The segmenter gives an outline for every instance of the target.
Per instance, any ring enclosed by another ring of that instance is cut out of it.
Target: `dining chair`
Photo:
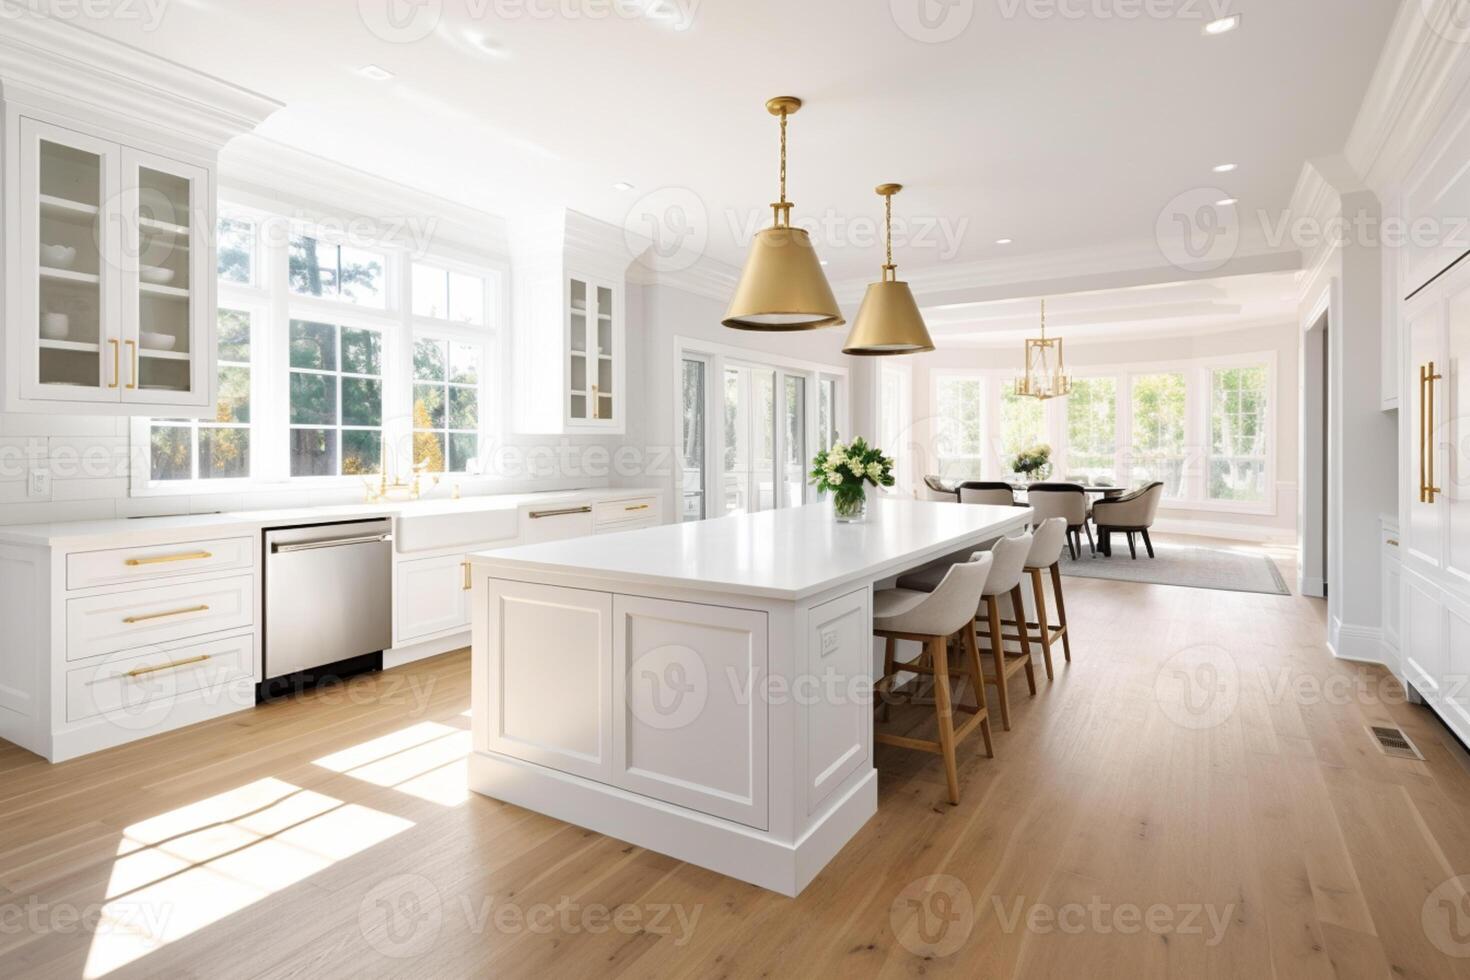
[[[885,708],[893,697],[892,684],[898,673],[911,673],[932,676],[938,741],[878,732],[873,736],[878,743],[938,754],[943,757],[950,802],[958,805],[960,796],[955,746],[979,726],[989,758],[995,757],[985,687],[973,621],[994,561],[991,554],[977,551],[969,561],[951,565],[933,590],[917,591],[898,587],[874,592],[874,634],[885,639],[885,669],[877,687]],[[923,652],[917,661],[906,663],[896,661],[895,649],[898,639],[923,643]],[[970,680],[976,704],[967,706],[950,684],[956,675]],[[959,663],[949,665],[949,641],[958,641]],[[956,709],[972,716],[956,730],[952,721]]]
[[[957,489],[947,488],[939,476],[931,476],[923,477],[922,499],[936,502],[959,503],[959,495]]]
[[[985,674],[986,681],[996,685],[1003,729],[1011,729],[1008,679],[1019,671],[1025,671],[1032,696],[1038,693],[1031,659],[1029,636],[1021,630],[1017,641],[1021,649],[1019,654],[1004,650],[999,597],[1009,595],[1015,621],[1025,621],[1024,602],[1020,585],[1025,563],[1030,553],[1033,535],[1028,533],[995,541],[989,552],[993,561],[974,620],[984,632],[995,667],[993,674]],[[899,578],[897,584],[900,589],[924,592],[933,591],[946,572],[943,566],[930,566]]]
[[[1090,553],[1096,554],[1096,546],[1089,523],[1089,500],[1085,488],[1078,484],[1062,483],[1038,483],[1028,489],[1028,503],[1035,513],[1034,525],[1039,526],[1048,519],[1059,517],[1066,519],[1065,542],[1073,560],[1077,560],[1081,551],[1081,538],[1083,531],[1087,534]]]
[[[1010,485],[1002,482],[984,481],[968,481],[959,486],[959,499],[961,503],[1000,506],[1015,506],[1016,502],[1014,492]]]
[[[1126,534],[1132,559],[1137,560],[1135,534],[1142,534],[1149,558],[1154,558],[1155,554],[1150,535],[1150,529],[1155,521],[1164,490],[1164,483],[1155,481],[1120,497],[1098,501],[1093,506],[1093,518],[1098,530],[1099,544],[1102,554],[1112,557],[1111,536],[1114,531]]]

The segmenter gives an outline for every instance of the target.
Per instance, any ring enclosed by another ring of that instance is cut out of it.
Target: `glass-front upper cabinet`
[[[88,412],[145,415],[157,407],[177,416],[207,412],[213,398],[208,364],[213,337],[210,220],[213,205],[207,169],[153,156],[89,134],[28,117],[19,118],[20,181],[7,195],[19,218],[18,262],[9,269],[17,314],[7,325],[6,347],[12,366],[5,376],[5,411],[63,411],[68,403],[85,403]]]
[[[568,421],[570,425],[610,428],[619,424],[623,394],[621,390],[622,365],[619,360],[621,348],[619,309],[614,286],[575,276],[568,278],[567,316],[568,320]]]

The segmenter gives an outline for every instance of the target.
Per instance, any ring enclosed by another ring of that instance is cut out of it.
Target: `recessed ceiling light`
[[[1013,239],[1007,238],[996,239],[996,245],[1008,245],[1013,243]]]
[[[1238,203],[1238,199],[1233,197],[1220,200],[1216,202],[1216,206],[1221,207],[1227,207],[1232,206]]]
[[[1227,173],[1235,171],[1238,167],[1238,165],[1234,163],[1226,163],[1215,166],[1212,170],[1216,173]]]
[[[1225,34],[1235,30],[1241,25],[1242,15],[1237,14],[1228,17],[1217,19],[1206,24],[1204,28],[1204,34],[1211,36],[1216,36]]]
[[[359,69],[358,72],[362,76],[375,81],[385,81],[393,79],[395,77],[394,73],[380,66],[373,64],[369,64]]]
[[[626,181],[618,181],[613,185],[613,189],[620,192],[627,192],[634,189],[634,185]]]

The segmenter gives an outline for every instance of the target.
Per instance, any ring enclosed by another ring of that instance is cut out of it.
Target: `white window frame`
[[[379,324],[360,318],[327,315],[323,313],[311,316],[292,315],[287,322],[287,343],[282,346],[286,354],[285,377],[286,416],[284,429],[287,448],[286,466],[289,474],[290,462],[290,433],[296,430],[333,430],[337,431],[336,468],[340,470],[347,432],[380,431],[380,473],[354,474],[337,473],[319,476],[290,476],[291,483],[311,484],[327,481],[373,480],[388,472],[392,446],[389,423],[392,404],[389,399],[389,377],[394,341],[391,335]],[[336,379],[337,424],[293,423],[290,418],[290,380],[292,373],[331,377]],[[289,362],[289,331],[291,322],[309,322],[332,326],[336,329],[337,346],[334,370],[323,370],[292,367]],[[347,425],[343,422],[345,406],[342,396],[343,381],[347,379],[376,380],[381,384],[380,426]],[[344,329],[376,332],[380,338],[380,375],[366,375],[344,371],[341,350],[341,334]]]
[[[1213,364],[1206,371],[1205,390],[1203,394],[1205,416],[1203,478],[1203,491],[1205,499],[1213,504],[1258,504],[1267,502],[1242,501],[1211,497],[1211,471],[1215,460],[1251,460],[1260,458],[1264,465],[1264,491],[1268,502],[1276,490],[1271,478],[1274,459],[1274,438],[1276,418],[1276,393],[1273,365],[1257,362],[1233,363]],[[1213,441],[1214,379],[1216,374],[1228,370],[1256,368],[1265,367],[1265,404],[1263,414],[1262,428],[1266,435],[1265,453],[1263,457],[1227,455],[1215,455]]]
[[[672,443],[680,444],[683,421],[682,397],[683,363],[687,358],[706,361],[706,520],[726,515],[722,462],[725,453],[723,381],[727,365],[776,371],[777,417],[773,474],[773,508],[784,509],[790,505],[785,499],[783,470],[786,453],[786,440],[784,423],[785,376],[804,377],[807,394],[803,404],[808,451],[814,456],[817,443],[817,397],[813,397],[819,377],[836,381],[835,427],[838,434],[848,429],[848,400],[849,374],[846,368],[676,335],[671,376],[674,385]],[[682,501],[682,453],[676,451],[671,484],[674,501]],[[817,496],[810,488],[805,495],[809,504],[818,501]],[[674,507],[676,521],[683,522],[682,506]]]
[[[456,434],[466,434],[468,430],[453,429],[449,425],[449,404],[447,394],[449,388],[475,388],[478,405],[477,414],[480,424],[476,434],[478,440],[476,457],[482,471],[486,461],[485,455],[488,443],[485,432],[490,390],[489,382],[494,354],[494,338],[487,336],[483,328],[471,327],[458,328],[445,322],[420,319],[415,321],[408,357],[409,387],[409,427],[411,434],[419,433],[414,416],[414,387],[423,384],[442,384],[446,390],[445,429],[421,430],[445,434],[446,465],[451,454],[448,449],[449,437]],[[442,341],[449,345],[446,360],[446,379],[450,368],[454,344],[474,346],[480,349],[480,367],[477,384],[472,386],[446,381],[441,383],[420,381],[415,375],[413,364],[413,349],[420,340]],[[477,476],[481,473],[462,470],[439,472],[431,475],[452,479],[461,479]]]
[[[996,408],[991,405],[992,394],[997,386],[997,374],[990,370],[932,369],[929,376],[930,418],[931,455],[937,470],[942,470],[942,459],[974,460],[978,465],[981,480],[989,477],[995,464],[990,457],[992,419],[996,418]],[[940,389],[942,381],[976,382],[980,385],[979,397],[980,449],[976,454],[950,455],[941,457],[938,448],[939,431],[946,420],[941,413]]]

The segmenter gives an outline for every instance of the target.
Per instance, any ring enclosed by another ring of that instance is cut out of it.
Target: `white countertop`
[[[938,558],[983,539],[1019,532],[1031,519],[1031,509],[884,499],[870,501],[867,523],[838,525],[828,504],[822,504],[476,553],[471,560],[511,579],[519,571],[537,571],[789,600],[803,599],[847,582],[875,581]]]
[[[208,535],[254,533],[267,527],[297,524],[471,512],[489,510],[508,510],[554,502],[576,504],[661,494],[665,491],[653,488],[596,488],[592,489],[492,495],[370,504],[311,507],[209,514],[8,526],[0,526],[0,543],[34,546],[99,547],[128,543],[140,537],[168,539],[200,533]]]

